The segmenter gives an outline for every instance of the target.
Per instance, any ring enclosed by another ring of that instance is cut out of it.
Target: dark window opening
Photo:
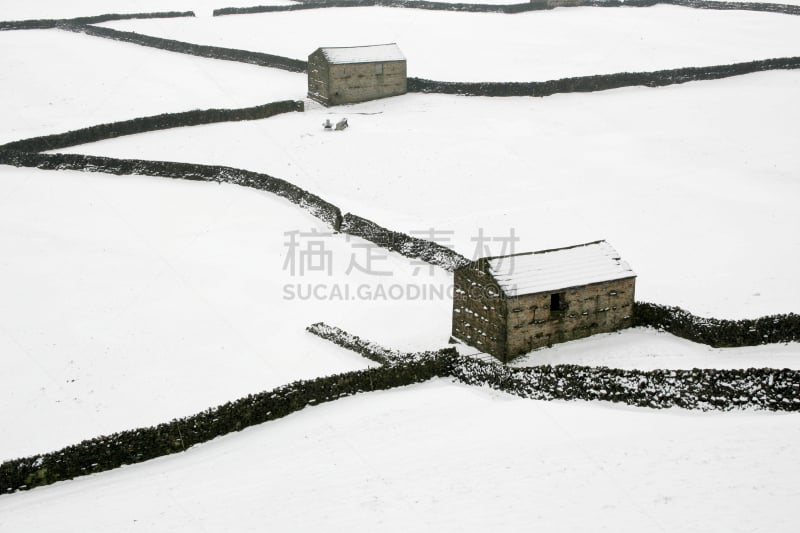
[[[551,294],[550,305],[550,311],[562,311],[566,309],[566,307],[564,299],[565,293],[555,293]]]

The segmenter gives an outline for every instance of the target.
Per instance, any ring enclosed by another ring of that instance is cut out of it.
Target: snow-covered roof
[[[328,62],[334,64],[364,63],[384,61],[401,61],[406,59],[396,43],[385,44],[364,46],[346,47],[324,47],[320,48]]]
[[[488,269],[507,296],[515,296],[554,291],[588,284],[634,277],[635,274],[630,267],[608,243],[603,240],[564,248],[486,258]]]

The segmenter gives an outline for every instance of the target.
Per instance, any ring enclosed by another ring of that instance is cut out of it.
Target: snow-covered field
[[[416,386],[348,398],[314,408],[198,446],[187,453],[0,498],[0,526],[6,531],[244,531],[473,531],[610,531],[622,533],[668,532],[792,532],[800,518],[796,480],[800,472],[800,427],[792,414],[756,413],[697,413],[678,410],[653,411],[593,403],[536,402],[439,380]]]
[[[308,324],[322,320],[393,348],[413,350],[443,347],[449,333],[450,302],[448,298],[369,298],[379,293],[376,285],[449,286],[450,277],[437,269],[432,277],[403,258],[377,253],[372,267],[392,273],[384,278],[347,270],[351,260],[365,268],[368,252],[356,238],[350,244],[342,236],[300,237],[301,248],[321,239],[332,258],[332,275],[292,276],[286,256],[300,257],[289,251],[284,231],[326,229],[298,208],[268,194],[232,186],[148,178],[3,168],[0,188],[0,244],[7,253],[0,265],[0,287],[4,296],[0,312],[0,349],[4,355],[0,423],[16,427],[0,442],[0,459],[49,450],[98,434],[159,422],[298,379],[365,367],[366,360],[303,332]],[[597,364],[635,368],[748,367],[752,366],[797,367],[800,356],[797,345],[715,350],[651,331],[635,330],[571,343],[534,353],[519,364],[564,363]],[[331,300],[288,298],[287,283],[297,295],[310,284]],[[347,286],[355,298],[360,285],[370,286],[358,301],[343,301],[333,290]]]
[[[2,123],[0,130],[0,144],[27,137],[55,133],[102,123],[162,113],[214,107],[246,107],[283,99],[296,98],[306,91],[306,78],[302,75],[238,63],[213,60],[167,52],[59,30],[0,31],[0,49],[15,52],[0,54],[0,95]]]
[[[0,439],[0,460],[47,451],[100,434],[165,421],[302,378],[307,378],[366,367],[369,361],[303,331],[309,324],[322,320],[396,348],[409,350],[445,347],[449,334],[450,301],[446,298],[369,300],[379,285],[450,284],[447,273],[420,271],[405,258],[387,254],[371,263],[375,269],[391,271],[392,276],[378,277],[347,269],[352,259],[364,268],[368,250],[342,236],[297,237],[298,248],[290,252],[284,231],[326,229],[306,212],[272,195],[240,187],[152,178],[0,168],[0,295],[0,347],[5,371],[0,374],[0,424],[15,428]],[[301,252],[319,241],[331,255],[331,275],[316,271],[300,276]],[[320,285],[319,296],[333,295],[334,286],[349,286],[354,298],[363,283],[361,301],[302,299],[308,284]],[[290,300],[283,286],[301,284]]]
[[[401,231],[450,230],[453,234],[438,234],[467,257],[475,257],[475,239],[481,227],[489,237],[507,237],[512,227],[520,238],[516,251],[544,249],[607,238],[638,273],[637,299],[685,307],[698,315],[734,318],[753,317],[797,310],[800,294],[793,257],[800,257],[800,239],[790,228],[800,228],[797,134],[800,109],[794,102],[800,90],[799,71],[777,71],[655,89],[629,88],[590,94],[570,94],[541,98],[477,98],[417,94],[333,109],[311,106],[306,113],[285,115],[262,121],[221,124],[144,134],[76,147],[71,151],[101,155],[216,163],[266,172],[290,180],[349,210]],[[323,131],[320,125],[326,117],[348,116],[351,127],[342,134]],[[493,254],[503,251],[498,243],[490,244]]]
[[[490,238],[518,234],[517,252],[607,238],[638,273],[637,299],[683,306],[698,314],[737,318],[798,310],[800,291],[795,272],[800,250],[797,171],[800,73],[790,70],[657,89],[635,88],[543,98],[472,98],[418,94],[330,110],[317,107],[260,121],[176,129],[76,147],[74,152],[233,165],[283,177],[357,214],[403,231],[442,230],[459,251],[473,258],[478,227]],[[322,320],[394,349],[440,349],[450,335],[449,297],[410,297],[409,290],[447,288],[452,277],[340,235],[301,235],[293,252],[286,232],[328,230],[305,211],[268,193],[234,186],[157,178],[0,168],[0,426],[0,460],[50,450],[96,435],[161,422],[298,379],[363,368],[372,363],[303,331],[307,325]],[[344,399],[198,446],[187,453],[0,498],[0,531],[348,530],[741,531],[793,532],[800,517],[796,509],[800,427],[794,415],[759,412],[697,413],[635,409],[600,403],[536,402],[438,380],[417,386]],[[411,74],[439,79],[539,79],[584,73],[717,63],[798,53],[797,17],[663,7],[636,10],[562,9],[520,16],[482,15],[368,8],[112,25],[180,39],[303,57],[318,45],[397,40],[409,58]],[[210,107],[239,107],[305,96],[305,77],[276,70],[192,57],[55,30],[0,32],[0,53],[1,142],[145,115]],[[576,363],[636,368],[749,367],[800,368],[798,344],[715,350],[650,330],[638,329],[576,341],[531,354],[517,364]],[[0,19],[65,17],[109,12],[226,7],[210,1],[24,2],[13,0],[0,7]],[[332,270],[297,274],[303,255],[321,245]],[[319,123],[345,115],[352,126],[343,133],[324,133]],[[315,288],[315,298],[288,298],[293,294]],[[368,266],[389,276],[359,272]]]
[[[117,21],[103,24],[110,27],[191,42],[266,52],[305,60],[318,46],[350,46],[355,44],[397,42],[407,57],[409,76],[452,81],[529,81],[626,71],[644,71],[691,66],[713,65],[767,58],[800,55],[800,17],[757,12],[700,10],[671,6],[656,6],[649,8],[573,8],[531,12],[513,15],[449,12],[388,8],[341,8],[209,18]]]

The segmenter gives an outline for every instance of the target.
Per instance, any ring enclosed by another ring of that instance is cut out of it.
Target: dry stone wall
[[[329,8],[338,7],[367,7],[374,6],[428,10],[485,13],[499,13],[512,14],[556,8],[575,7],[649,7],[660,4],[673,5],[698,9],[731,10],[744,10],[770,12],[794,15],[800,14],[800,6],[774,3],[713,1],[709,0],[532,0],[528,2],[510,2],[506,4],[486,4],[467,2],[459,2],[453,3],[422,0],[304,0],[300,3],[276,6],[225,7],[214,11],[214,16]]]
[[[184,418],[177,419],[156,426],[139,428],[90,439],[54,452],[0,462],[0,495],[32,488],[141,462],[158,457],[184,451],[192,446],[254,425],[281,418],[309,406],[327,402],[362,392],[381,390],[422,382],[447,373],[448,359],[432,356],[398,365],[388,365],[313,379],[297,381],[274,389],[247,396]]]
[[[342,219],[341,232],[360,237],[381,247],[408,257],[422,260],[441,267],[446,270],[452,271],[470,261],[451,249],[434,242],[414,237],[404,233],[385,228],[369,220],[347,212]]]
[[[287,181],[264,174],[228,167],[166,161],[158,161],[131,159],[123,159],[77,154],[47,154],[0,149],[0,163],[20,167],[30,167],[48,170],[74,170],[105,173],[116,175],[141,175],[201,181],[224,182],[266,191],[284,198],[306,210],[335,229],[341,224],[341,214],[339,208],[317,196]]]
[[[529,96],[543,97],[559,93],[590,92],[635,86],[657,87],[703,80],[711,80],[770,70],[791,69],[800,68],[800,56],[751,61],[725,65],[671,69],[649,72],[630,72],[566,78],[555,80],[536,82],[449,82],[429,80],[414,77],[408,79],[408,92],[452,94],[470,96],[492,96],[496,97]]]
[[[194,13],[190,11],[182,12],[170,11],[172,12],[141,13],[125,14],[108,14],[86,17],[80,17],[68,19],[34,19],[10,21],[0,21],[0,31],[35,29],[49,29],[59,27],[66,24],[97,24],[117,20],[140,19],[165,18],[194,17]]]
[[[523,397],[541,400],[558,400],[607,401],[635,406],[661,409],[675,407],[697,410],[714,410],[755,409],[777,411],[800,411],[800,370],[760,368],[724,370],[711,369],[673,370],[655,370],[645,371],[571,365],[549,365],[521,368],[511,367],[474,359],[459,358],[452,367],[452,376],[466,384],[490,387]]]
[[[754,409],[797,412],[800,408],[800,372],[795,370],[757,369],[733,370],[664,370],[642,371],[566,365],[514,368],[459,356],[450,350],[422,354],[392,364],[297,382],[239,399],[187,417],[150,427],[139,428],[98,437],[56,451],[0,462],[0,494],[11,493],[184,451],[192,446],[235,431],[280,418],[307,407],[363,392],[389,389],[421,382],[437,377],[451,377],[467,385],[486,386],[522,397],[542,400],[607,401],[641,407],[658,408],[680,407],[687,409],[712,410]],[[353,340],[345,338],[343,345]]]
[[[150,36],[133,32],[122,31],[104,27],[87,25],[70,22],[58,26],[66,30],[109,39],[185,54],[221,60],[234,61],[300,73],[306,72],[306,61],[271,54],[198,44]]]
[[[30,138],[1,145],[0,149],[34,152],[55,150],[128,135],[174,128],[222,122],[258,120],[289,112],[304,112],[304,101],[285,100],[247,108],[194,110],[176,113],[168,113],[97,125],[63,133]]]
[[[767,316],[755,319],[732,320],[698,317],[680,308],[645,302],[635,302],[633,326],[652,327],[695,342],[717,347],[733,347],[792,342],[800,342],[800,315],[793,313]]]

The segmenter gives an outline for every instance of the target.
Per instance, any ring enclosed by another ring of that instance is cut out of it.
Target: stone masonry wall
[[[473,266],[467,266],[456,270],[454,274],[454,297],[452,325],[452,336],[479,350],[493,355],[503,362],[505,356],[507,307],[503,293],[489,274]]]
[[[360,102],[380,98],[405,94],[407,90],[406,61],[393,61],[389,62],[361,63],[357,64],[338,64],[330,66],[328,97],[329,105],[335,105]]]
[[[534,294],[508,299],[507,355],[509,359],[544,346],[588,336],[597,333],[613,331],[632,326],[632,320],[635,285],[635,278],[627,278],[558,291]],[[551,294],[556,292],[562,293],[564,303],[561,310],[550,310]]]
[[[324,58],[322,52],[318,50],[309,56],[307,69],[308,75],[308,97],[323,104],[327,104],[329,96],[328,84],[329,70],[329,66],[327,62]]]
[[[194,13],[190,11],[178,12],[173,11],[169,12],[112,14],[104,14],[85,17],[79,17],[68,19],[32,19],[20,20],[0,21],[0,31],[36,29],[49,29],[58,27],[64,24],[97,24],[110,21],[137,19],[167,18],[194,17]]]

